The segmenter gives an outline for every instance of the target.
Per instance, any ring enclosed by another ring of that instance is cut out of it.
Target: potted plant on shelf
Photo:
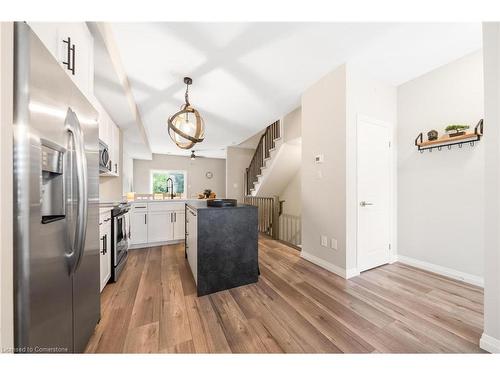
[[[449,136],[450,137],[454,137],[458,136],[463,135],[465,134],[465,130],[469,129],[469,126],[467,125],[450,125],[446,127],[445,130]]]

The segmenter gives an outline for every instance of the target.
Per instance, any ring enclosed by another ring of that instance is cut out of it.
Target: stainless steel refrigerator
[[[15,344],[17,352],[83,352],[88,341],[100,317],[98,213],[98,114],[60,65],[26,23],[18,22],[15,25],[14,162],[15,324]]]

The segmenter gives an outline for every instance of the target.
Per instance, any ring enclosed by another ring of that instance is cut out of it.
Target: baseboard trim
[[[398,255],[397,257],[397,261],[418,268],[438,274],[460,281],[471,284],[476,286],[483,287],[484,285],[484,279],[481,277],[456,270],[420,260],[409,257]]]
[[[488,335],[486,335],[483,331],[483,333],[480,339],[480,348],[487,351],[491,353],[499,354],[500,352],[500,340]]]
[[[351,268],[353,269],[348,269],[346,272],[346,279],[349,279],[353,277],[361,275],[360,274],[360,272],[356,269],[358,268]]]
[[[308,261],[329,271],[343,278],[346,278],[346,270],[331,263],[323,259],[309,253],[303,250],[301,252],[301,257]]]
[[[148,248],[152,247],[169,245],[176,244],[184,242],[184,238],[180,240],[175,240],[159,242],[148,243],[140,244],[134,244],[129,246],[128,249],[131,250],[137,249]]]

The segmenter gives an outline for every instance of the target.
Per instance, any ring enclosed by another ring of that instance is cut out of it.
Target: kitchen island
[[[257,282],[258,278],[258,207],[241,204],[233,207],[208,207],[206,201],[188,201],[186,205],[186,255],[197,286],[197,295],[201,296],[228,289]]]

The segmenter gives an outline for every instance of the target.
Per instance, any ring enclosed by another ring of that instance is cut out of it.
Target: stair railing
[[[279,225],[279,207],[280,205],[278,196],[270,197],[259,197],[246,195],[244,198],[244,203],[258,207],[258,228],[259,232],[267,235],[277,240],[280,236]]]
[[[300,248],[301,244],[301,217],[299,216],[287,214],[282,214],[279,218],[279,240],[295,247]]]
[[[276,140],[281,137],[280,121],[278,120],[267,127],[260,139],[250,163],[246,171],[245,182],[246,180],[246,194],[250,196],[251,191],[254,187],[254,183],[257,182],[262,169],[264,166],[266,161],[270,156],[270,151],[274,149]]]

